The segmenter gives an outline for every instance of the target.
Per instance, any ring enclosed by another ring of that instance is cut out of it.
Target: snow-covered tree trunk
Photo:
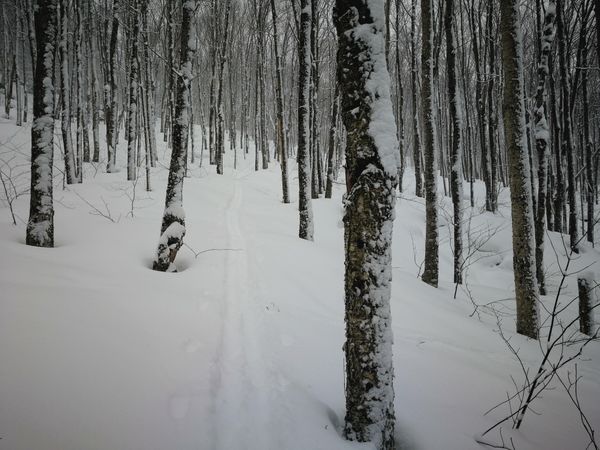
[[[505,83],[503,101],[504,132],[508,155],[511,198],[513,254],[513,262],[517,311],[517,332],[532,338],[538,338],[538,291],[535,267],[535,238],[529,160],[526,145],[525,113],[523,97],[524,84],[523,79],[523,59],[518,0],[507,0],[500,3],[501,13],[502,60]]]
[[[536,222],[536,273],[541,295],[546,295],[544,265],[544,238],[546,230],[546,216],[545,212],[548,181],[547,177],[550,139],[549,127],[545,108],[546,102],[546,83],[549,72],[549,59],[555,35],[556,2],[550,0],[546,8],[543,27],[541,34],[540,59],[537,70],[538,80],[535,103],[534,120],[535,142],[538,159],[538,196]]]
[[[54,112],[54,49],[56,34],[57,0],[38,0],[34,15],[37,52],[36,69],[34,79],[34,95],[32,132],[30,207],[29,218],[26,231],[26,245],[42,247],[54,247],[53,176]]]
[[[61,126],[65,164],[66,182],[70,184],[77,182],[75,158],[71,132],[71,117],[70,104],[71,106],[69,83],[70,75],[69,70],[68,35],[69,18],[68,15],[68,0],[60,0],[60,30],[61,34],[59,47],[60,51],[61,65],[60,69],[61,77],[61,91],[62,103]]]
[[[454,0],[447,0],[444,19],[445,28],[447,76],[450,120],[452,124],[452,136],[450,152],[450,162],[451,166],[450,179],[450,188],[453,206],[454,250],[454,282],[458,284],[462,283],[462,267],[463,263],[462,248],[462,194],[463,190],[462,183],[462,147],[461,142],[462,122],[459,110],[459,100],[456,79],[456,56],[454,22],[453,18],[454,10]]]
[[[345,199],[345,305],[346,341],[344,345],[346,360],[346,401],[345,436],[350,440],[373,443],[376,449],[394,449],[394,404],[390,302],[391,288],[391,245],[399,161],[397,134],[390,94],[390,79],[386,62],[384,31],[385,27],[384,0],[337,0],[334,18],[338,36],[337,75],[341,97],[341,115],[347,132],[346,151],[346,173],[347,193]]]
[[[432,0],[421,0],[422,40],[421,65],[422,69],[421,78],[421,90],[424,132],[423,149],[425,164],[424,170],[425,186],[426,213],[425,250],[425,260],[422,280],[431,286],[438,287],[438,241],[437,186],[437,171],[434,144],[434,109],[433,86],[433,41],[432,18],[433,9]]]
[[[189,122],[188,114],[189,108],[188,86],[193,77],[192,66],[195,50],[195,39],[192,33],[194,29],[194,17],[196,10],[196,0],[182,0],[182,13],[180,63],[176,81],[176,95],[174,119],[172,125],[172,150],[165,204],[165,208],[161,228],[161,234],[156,255],[153,266],[153,270],[164,271],[176,271],[174,261],[178,251],[182,246],[185,233],[185,216],[183,206],[183,183],[186,169]]]
[[[134,0],[133,5],[134,10],[133,17],[133,27],[131,35],[132,46],[130,55],[129,76],[129,99],[127,141],[128,141],[127,160],[127,177],[128,181],[132,181],[136,179],[137,166],[136,161],[136,151],[135,147],[138,130],[137,118],[138,112],[139,65],[138,48],[140,21],[139,1]]]
[[[299,186],[299,237],[308,240],[313,240],[314,236],[313,219],[311,199],[310,137],[310,112],[309,108],[310,98],[311,56],[310,52],[311,18],[312,11],[310,0],[301,0],[299,40],[299,76],[298,87],[299,91],[298,98],[298,151],[297,155]]]

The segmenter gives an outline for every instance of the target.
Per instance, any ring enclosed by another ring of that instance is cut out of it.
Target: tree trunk
[[[450,119],[452,126],[452,131],[450,152],[450,163],[451,167],[450,178],[450,187],[453,206],[454,250],[454,283],[462,284],[462,268],[463,264],[462,247],[462,194],[463,190],[462,183],[462,151],[461,140],[462,122],[458,111],[459,101],[457,90],[456,75],[457,74],[455,57],[456,53],[453,15],[454,11],[454,0],[447,0],[444,20],[446,37],[446,53],[448,94]]]
[[[309,107],[310,99],[311,59],[310,45],[312,8],[309,0],[301,0],[300,26],[299,37],[299,62],[298,127],[298,152],[297,156],[298,164],[299,190],[299,237],[308,240],[314,240],[313,217],[311,199],[310,136],[310,111]]]
[[[227,0],[225,7],[225,19],[222,38],[220,42],[221,46],[219,53],[218,79],[219,85],[218,89],[216,109],[217,113],[216,122],[216,159],[217,165],[216,170],[219,175],[224,173],[223,163],[224,151],[224,126],[223,103],[224,72],[224,68],[227,58],[227,45],[229,25],[229,18],[231,6],[231,0]]]
[[[562,0],[557,0],[557,37],[559,50],[558,54],[559,58],[559,67],[561,91],[562,121],[562,140],[561,144],[562,150],[567,159],[567,174],[568,184],[567,189],[569,208],[569,212],[568,227],[570,239],[570,247],[576,253],[578,253],[577,243],[578,239],[576,187],[575,176],[574,148],[572,138],[570,104],[570,96],[569,79],[567,71],[567,60],[565,45],[565,25],[563,17],[563,7]]]
[[[176,98],[174,119],[172,125],[172,150],[165,204],[165,208],[161,228],[161,234],[155,259],[153,269],[159,271],[177,271],[173,263],[178,251],[182,246],[185,233],[185,216],[183,208],[183,184],[185,173],[187,157],[187,145],[189,126],[188,112],[189,108],[188,85],[193,78],[192,67],[195,50],[195,42],[192,38],[192,33],[194,29],[194,16],[196,12],[196,0],[181,0],[182,6],[182,14],[180,60],[178,75],[176,81]]]
[[[109,61],[108,65],[109,79],[108,89],[106,90],[109,97],[107,110],[105,113],[105,118],[107,138],[107,173],[115,172],[116,159],[117,125],[117,108],[118,90],[116,73],[118,69],[116,48],[117,44],[119,23],[118,17],[119,9],[119,0],[114,0],[113,7],[113,16],[109,52]]]
[[[84,120],[83,69],[83,61],[81,48],[83,32],[83,4],[78,0],[74,2],[75,16],[75,35],[74,42],[75,63],[76,101],[76,144],[75,149],[77,182],[82,184],[83,178],[83,170],[84,150],[85,146],[84,139]],[[89,159],[89,146],[88,148],[88,161]]]
[[[513,260],[517,311],[517,332],[537,340],[538,334],[538,296],[535,269],[535,241],[532,200],[531,196],[529,162],[525,145],[525,120],[523,96],[523,72],[522,49],[518,0],[506,0],[500,4],[501,14],[502,58],[505,80],[503,103],[504,131],[509,160],[512,221]]]
[[[56,37],[56,30],[57,0],[38,0],[34,15],[37,51],[36,69],[34,79],[34,88],[33,121],[32,128],[30,209],[26,233],[26,244],[39,247],[54,247],[54,241],[53,176],[54,112],[53,80],[54,76],[54,48]]]
[[[335,86],[334,95],[332,105],[332,110],[329,140],[326,187],[325,198],[332,198],[332,194],[334,178],[334,155],[335,151],[338,115],[338,107],[340,99],[339,96],[339,85],[336,81]]]
[[[422,30],[422,42],[421,65],[422,69],[421,80],[422,114],[424,125],[424,134],[423,151],[425,159],[424,175],[425,181],[426,216],[425,247],[425,260],[422,280],[433,287],[438,287],[438,257],[437,190],[437,173],[434,143],[434,113],[432,52],[433,42],[433,31],[431,26],[433,9],[432,0],[421,0]]]
[[[544,237],[546,229],[545,212],[547,189],[547,180],[550,134],[545,110],[546,98],[546,82],[549,72],[548,60],[551,53],[555,32],[556,2],[550,0],[545,15],[543,29],[541,33],[540,60],[538,66],[538,82],[536,94],[536,103],[534,121],[535,141],[538,158],[538,194],[536,224],[536,272],[541,296],[546,294],[544,266]]]
[[[345,201],[345,303],[346,341],[344,345],[346,360],[346,412],[344,433],[347,439],[362,442],[371,442],[376,449],[384,450],[394,449],[394,403],[390,301],[391,287],[391,244],[399,158],[398,154],[397,133],[392,107],[385,51],[383,0],[367,2],[360,0],[337,0],[334,18],[338,36],[337,75],[341,97],[341,115],[347,131],[346,153],[347,193]]]
[[[413,160],[415,176],[415,195],[422,198],[421,154],[419,134],[418,117],[418,104],[417,100],[418,96],[417,79],[416,40],[416,0],[412,0],[411,21],[411,79],[412,101],[412,114],[413,136]]]
[[[276,100],[277,115],[276,120],[276,129],[275,133],[277,149],[280,158],[282,181],[282,189],[283,203],[290,203],[289,194],[287,165],[288,155],[285,147],[284,130],[282,82],[282,71],[278,45],[277,18],[275,0],[271,0],[271,7],[273,27],[273,45],[275,57],[275,62]]]
[[[583,69],[582,78],[583,121],[584,129],[585,177],[585,188],[587,211],[587,241],[594,245],[594,228],[595,224],[594,207],[594,188],[593,159],[593,144],[590,137],[589,108],[588,83],[588,71]],[[587,67],[588,62],[587,55],[588,57],[587,47],[584,47],[583,52],[584,52],[582,60],[583,67]]]
[[[135,151],[136,138],[138,131],[137,117],[138,113],[139,68],[138,46],[140,23],[140,16],[139,12],[140,3],[138,0],[134,0],[133,6],[134,10],[133,17],[133,29],[130,37],[132,46],[131,50],[129,70],[129,98],[128,121],[128,135],[127,139],[128,143],[127,158],[127,180],[132,181],[137,178],[136,149]]]
[[[395,49],[396,59],[396,70],[397,96],[396,103],[397,105],[396,116],[398,123],[398,133],[399,147],[400,165],[398,175],[398,189],[401,194],[403,191],[403,180],[405,168],[405,149],[404,114],[404,92],[401,73],[401,50],[399,37],[400,29],[400,14],[401,0],[396,0],[395,2],[396,41]]]
[[[69,55],[67,47],[68,37],[68,26],[69,22],[68,11],[68,0],[60,0],[60,30],[61,34],[60,39],[61,77],[61,92],[62,102],[61,127],[63,142],[65,165],[66,180],[67,184],[72,184],[77,182],[76,166],[71,131],[70,93],[69,84],[70,75],[69,72]]]

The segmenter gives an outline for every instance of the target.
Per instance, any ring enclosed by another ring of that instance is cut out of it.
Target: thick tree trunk
[[[504,131],[509,160],[512,222],[513,260],[517,309],[517,332],[532,338],[538,339],[538,295],[535,268],[535,239],[529,161],[525,144],[525,115],[523,99],[523,72],[522,49],[518,0],[507,0],[500,3],[501,13],[502,58],[505,80],[503,103]]]
[[[346,412],[344,433],[348,439],[363,442],[371,441],[376,449],[384,450],[394,449],[394,403],[390,301],[391,279],[391,244],[399,160],[398,155],[397,132],[393,114],[385,52],[383,0],[365,2],[361,0],[337,0],[334,15],[338,38],[337,75],[341,97],[341,115],[347,131],[346,153],[347,193],[345,200],[345,303],[346,341],[344,345],[346,360]]]
[[[188,111],[189,107],[188,86],[193,77],[192,66],[195,50],[195,42],[192,38],[192,33],[194,29],[194,16],[196,12],[196,0],[181,0],[182,8],[181,43],[178,75],[176,81],[176,97],[172,136],[172,150],[165,204],[165,208],[161,228],[161,234],[155,259],[153,269],[159,271],[177,271],[173,263],[178,251],[182,246],[185,233],[185,214],[183,208],[183,184],[185,173],[187,157],[187,146],[189,127]]]
[[[54,64],[54,48],[56,37],[56,18],[58,6],[57,0],[38,0],[34,15],[37,51],[36,69],[34,79],[34,88],[33,121],[32,128],[30,209],[26,233],[26,245],[42,247],[54,247],[53,170],[54,119],[54,98],[53,94]]]

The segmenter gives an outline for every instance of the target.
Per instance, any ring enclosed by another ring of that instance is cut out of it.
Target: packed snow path
[[[224,449],[241,449],[276,448],[275,444],[269,442],[276,433],[266,433],[261,430],[277,430],[277,426],[271,422],[269,411],[273,411],[273,406],[267,404],[267,390],[272,384],[267,382],[262,355],[258,343],[255,313],[256,306],[256,264],[252,262],[247,242],[240,224],[240,220],[243,192],[238,174],[233,174],[233,192],[225,213],[229,246],[226,253],[223,285],[225,289],[221,314],[221,336],[215,357],[216,361],[214,379],[216,431],[215,448]]]

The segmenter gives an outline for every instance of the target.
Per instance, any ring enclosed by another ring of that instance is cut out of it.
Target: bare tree
[[[38,0],[34,15],[36,35],[37,54],[36,69],[34,80],[33,124],[32,128],[30,210],[26,233],[26,245],[42,247],[54,247],[54,226],[53,189],[52,178],[53,170],[54,114],[53,78],[54,72],[54,49],[56,34],[57,0]]]
[[[310,97],[311,63],[310,41],[311,31],[311,20],[312,10],[310,0],[301,0],[300,7],[299,51],[298,112],[298,150],[297,154],[299,186],[299,237],[308,240],[314,240],[314,231],[311,198],[310,137],[310,111],[309,107]]]
[[[189,122],[188,117],[189,105],[188,86],[193,77],[192,66],[195,50],[195,39],[192,39],[192,31],[194,27],[194,18],[196,11],[196,0],[181,0],[182,9],[180,61],[177,71],[176,86],[175,119],[173,123],[173,144],[164,211],[161,228],[161,234],[156,255],[153,266],[153,270],[164,271],[175,271],[174,261],[178,251],[183,244],[183,238],[185,234],[185,215],[183,207],[183,183],[186,169]]]
[[[505,84],[503,100],[503,112],[506,144],[508,149],[511,199],[513,258],[517,312],[517,332],[537,340],[538,334],[538,292],[535,268],[535,241],[529,160],[525,140],[525,113],[523,97],[523,76],[522,43],[520,37],[520,21],[518,0],[505,0],[501,5],[502,62],[505,78]]]
[[[437,173],[434,143],[434,130],[433,63],[432,59],[433,43],[432,17],[433,11],[432,0],[421,0],[422,38],[421,67],[422,67],[421,80],[422,114],[424,125],[424,132],[423,151],[425,159],[424,175],[425,179],[426,217],[425,246],[425,264],[421,280],[437,288],[439,267],[438,252],[438,224],[437,201]]]
[[[365,2],[361,0],[337,0],[334,18],[338,38],[337,73],[341,99],[341,115],[347,132],[346,151],[346,177],[347,191],[345,199],[345,303],[346,341],[344,345],[346,360],[346,415],[345,434],[348,439],[362,442],[371,441],[377,449],[394,449],[394,430],[392,340],[390,307],[391,273],[391,243],[397,180],[399,163],[397,133],[392,107],[385,49],[385,20],[383,0]]]
[[[459,105],[456,78],[456,56],[454,22],[453,18],[454,12],[454,0],[447,0],[444,19],[446,39],[446,53],[447,77],[450,119],[452,124],[452,136],[450,152],[451,174],[451,194],[453,206],[454,250],[454,283],[462,284],[462,266],[463,262],[462,247],[462,196],[463,192],[462,181],[462,153],[461,142],[462,122],[458,111]]]

